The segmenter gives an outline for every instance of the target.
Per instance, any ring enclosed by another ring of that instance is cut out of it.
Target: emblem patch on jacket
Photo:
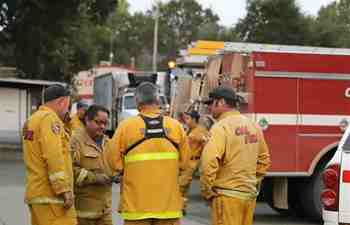
[[[34,139],[34,132],[33,130],[29,130],[27,122],[25,122],[22,132],[23,138],[24,140],[33,141]]]
[[[61,129],[60,124],[58,123],[53,123],[51,127],[53,133],[58,135],[60,133]]]

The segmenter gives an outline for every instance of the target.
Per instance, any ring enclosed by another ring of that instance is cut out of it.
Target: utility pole
[[[112,31],[110,37],[110,52],[109,57],[110,65],[113,65],[113,60],[115,56],[114,53],[116,49],[116,46],[114,46],[116,38],[119,34],[119,30],[114,30],[116,31]]]
[[[113,32],[111,32],[110,39],[110,48],[109,61],[111,66],[113,63],[114,54],[113,51],[113,38],[114,40],[113,36],[114,36]]]
[[[153,53],[152,68],[154,73],[158,72],[157,71],[157,64],[158,46],[158,35],[159,17],[159,11],[160,3],[159,1],[155,1],[156,6],[154,17],[155,21],[154,30],[154,36],[153,49]]]

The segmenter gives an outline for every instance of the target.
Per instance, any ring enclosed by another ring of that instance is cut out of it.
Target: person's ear
[[[226,101],[222,98],[219,100],[218,101],[218,106],[222,106],[226,105]]]
[[[56,102],[55,101],[56,105],[61,106],[63,105],[63,98],[61,97],[55,100]]]

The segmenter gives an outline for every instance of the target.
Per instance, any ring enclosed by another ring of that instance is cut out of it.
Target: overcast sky
[[[196,0],[200,3],[205,7],[210,7],[219,15],[221,20],[220,23],[227,26],[237,23],[238,19],[244,17],[245,13],[246,0]],[[320,7],[328,4],[335,0],[297,0],[297,1],[301,8],[303,12],[312,15],[316,15]],[[155,0],[128,0],[130,7],[132,11],[144,11],[151,8],[152,4]],[[168,0],[162,0],[162,2],[166,2]]]

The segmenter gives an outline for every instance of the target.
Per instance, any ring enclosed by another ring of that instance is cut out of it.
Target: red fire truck
[[[206,65],[204,86],[202,90],[206,93],[214,87],[228,82],[234,87],[241,97],[240,110],[258,123],[262,128],[270,150],[272,165],[264,182],[261,192],[265,200],[274,208],[279,211],[300,214],[317,219],[321,218],[320,192],[322,188],[321,172],[336,150],[340,138],[347,125],[350,118],[350,49],[338,49],[241,43],[226,43],[223,51],[219,54],[210,58]]]

